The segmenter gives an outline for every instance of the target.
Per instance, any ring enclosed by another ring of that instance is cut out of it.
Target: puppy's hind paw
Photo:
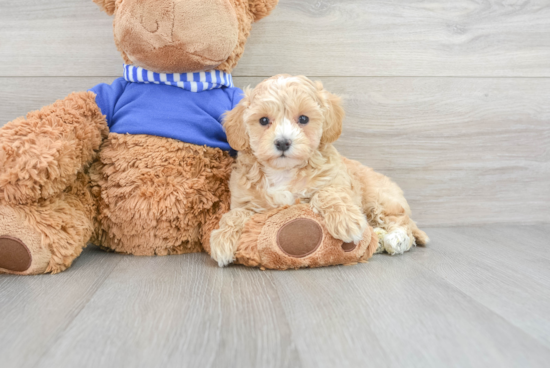
[[[374,228],[373,230],[376,234],[378,238],[378,243],[377,248],[374,253],[377,254],[384,252],[385,248],[384,247],[384,238],[387,233],[384,229],[377,227],[378,228]]]
[[[412,243],[409,237],[406,232],[402,229],[398,229],[394,231],[389,233],[383,236],[383,242],[384,248],[389,255],[402,254],[410,249],[412,245]]]

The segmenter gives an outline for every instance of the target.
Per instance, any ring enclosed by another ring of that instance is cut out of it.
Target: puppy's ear
[[[229,145],[234,149],[238,151],[242,151],[249,148],[249,140],[244,120],[244,114],[249,104],[248,99],[249,90],[245,90],[245,96],[236,107],[229,111],[224,116],[224,121],[223,126],[226,132]]]
[[[254,22],[258,21],[263,18],[269,15],[276,6],[279,0],[248,0],[250,10],[254,16]]]
[[[100,8],[103,11],[109,15],[113,15],[116,9],[116,4],[118,0],[93,0],[93,2],[97,4]]]
[[[323,134],[321,140],[322,143],[332,143],[339,138],[342,132],[342,128],[345,112],[342,106],[341,98],[326,91],[321,82],[316,82],[316,84],[320,99],[323,100],[325,120],[323,128]]]

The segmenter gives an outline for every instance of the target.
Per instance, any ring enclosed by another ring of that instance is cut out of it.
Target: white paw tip
[[[225,258],[221,257],[223,258],[218,258],[214,259],[217,261],[219,267],[223,267],[227,266],[233,262],[233,259]]]
[[[214,250],[212,250],[211,255],[212,258],[217,262],[219,267],[223,267],[227,266],[232,263],[233,263],[234,259],[234,255],[227,252],[224,255],[224,252],[218,252]]]
[[[410,248],[410,239],[407,234],[404,230],[400,229],[386,234],[383,238],[384,247],[387,252],[392,255],[398,254],[402,254]]]

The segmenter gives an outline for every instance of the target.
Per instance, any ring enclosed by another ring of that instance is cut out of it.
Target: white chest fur
[[[265,173],[267,181],[267,194],[272,200],[275,206],[291,205],[295,203],[296,196],[291,192],[291,185],[296,173],[294,170],[279,170],[267,169]]]

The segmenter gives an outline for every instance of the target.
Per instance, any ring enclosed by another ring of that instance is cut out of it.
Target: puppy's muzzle
[[[292,142],[291,140],[287,139],[280,139],[275,141],[275,145],[276,149],[282,152],[288,151],[291,146]]]

